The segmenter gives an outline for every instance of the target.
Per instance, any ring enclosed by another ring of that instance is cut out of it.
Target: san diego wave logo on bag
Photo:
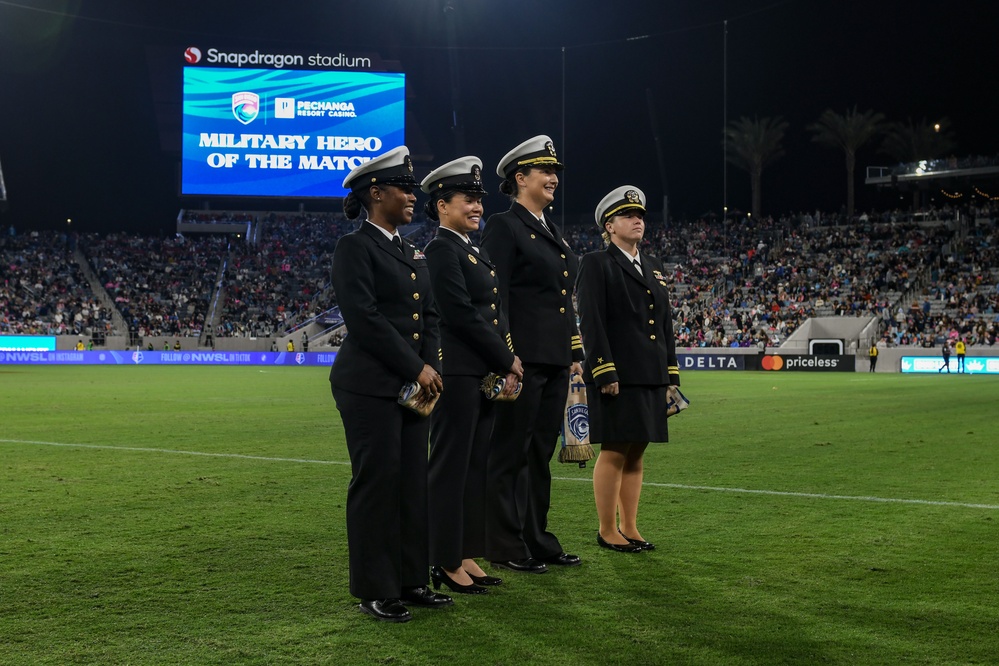
[[[588,437],[589,430],[588,411],[588,406],[585,404],[575,404],[569,406],[567,412],[567,419],[569,431],[577,440],[581,441]]]

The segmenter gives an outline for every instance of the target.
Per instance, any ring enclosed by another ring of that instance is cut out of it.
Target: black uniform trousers
[[[523,387],[517,401],[498,403],[488,459],[488,509],[486,556],[490,561],[506,561],[530,557],[543,558],[564,552],[556,536],[547,530],[547,518],[551,494],[551,474],[549,465],[555,450],[568,391],[568,367],[544,364],[524,363]]]
[[[479,389],[481,378],[461,375],[443,375],[445,388],[432,415],[428,485],[430,526],[430,563],[452,569],[458,568],[464,558],[482,557],[485,553],[486,469],[489,441],[493,426],[496,403],[487,399]]]
[[[402,588],[427,585],[429,564],[427,552],[427,444],[429,421],[398,404],[396,399],[362,395],[333,386],[333,394],[344,426],[353,475],[347,494],[346,514],[351,594],[363,600],[398,598]]]

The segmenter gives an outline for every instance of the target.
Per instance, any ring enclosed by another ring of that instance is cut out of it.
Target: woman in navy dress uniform
[[[430,421],[396,402],[402,386],[415,380],[420,386],[420,401],[430,401],[444,388],[439,372],[439,318],[432,296],[429,271],[423,252],[401,237],[397,229],[411,222],[415,203],[413,171],[408,149],[403,145],[352,170],[343,183],[350,192],[343,202],[347,218],[357,218],[363,206],[368,216],[356,231],[341,237],[334,252],[332,281],[348,333],[330,371],[331,389],[342,419],[352,470],[346,507],[351,594],[361,599],[360,610],[382,621],[405,622],[412,618],[406,605],[438,607],[452,604],[450,597],[432,592],[426,584],[429,561],[427,535],[427,446]]]
[[[518,572],[545,573],[548,565],[579,566],[580,557],[565,553],[557,537],[548,530],[547,522],[551,493],[550,461],[555,450],[567,396],[570,365],[578,369],[583,353],[571,299],[578,261],[555,225],[543,213],[552,202],[562,164],[558,160],[550,137],[541,135],[525,141],[502,157],[496,172],[503,180],[499,189],[513,199],[509,210],[489,217],[481,241],[496,267],[503,313],[508,319],[513,342],[524,368],[523,388],[517,401],[498,404],[488,463],[488,511],[486,557],[496,566]]]
[[[478,230],[483,211],[482,198],[486,193],[482,184],[480,159],[471,156],[454,160],[431,172],[421,183],[421,189],[431,196],[425,207],[429,218],[441,221],[438,233],[425,249],[435,301],[441,316],[442,374],[447,387],[431,417],[429,476],[428,480],[431,578],[437,590],[442,583],[456,593],[482,594],[489,590],[483,586],[500,584],[501,579],[487,575],[473,558],[485,555],[485,527],[486,459],[496,403],[479,390],[483,378],[491,372],[506,378],[502,397],[511,397],[523,374],[519,358],[515,355],[506,324],[500,313],[499,281],[494,266],[485,250],[473,245],[468,234]]]
[[[667,442],[666,386],[680,384],[671,311],[663,264],[656,258],[637,249],[644,235],[645,195],[635,186],[623,186],[607,194],[596,207],[595,218],[608,248],[583,256],[576,287],[583,343],[586,354],[584,378],[589,398],[590,442],[602,444],[593,472],[594,494],[599,522],[598,545],[622,552],[636,552],[655,548],[643,538],[636,523],[643,475],[643,455],[650,441]]]

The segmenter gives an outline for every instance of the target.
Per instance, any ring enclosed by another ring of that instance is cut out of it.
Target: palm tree
[[[841,115],[829,109],[823,112],[816,123],[810,125],[808,129],[813,133],[812,141],[843,150],[845,154],[847,177],[847,218],[853,217],[855,203],[855,174],[857,150],[880,132],[883,126],[884,115],[870,110],[858,113],[856,105]]]
[[[788,125],[780,116],[760,118],[741,117],[724,128],[731,151],[727,156],[728,161],[737,167],[748,172],[750,176],[752,195],[752,215],[760,216],[762,195],[761,188],[762,175],[764,168],[775,161],[784,154],[781,143]]]

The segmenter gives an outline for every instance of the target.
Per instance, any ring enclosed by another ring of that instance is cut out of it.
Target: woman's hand
[[[570,376],[577,374],[581,376],[583,372],[581,363],[578,361],[574,361],[570,367]]]
[[[426,363],[416,381],[421,386],[421,404],[425,404],[431,402],[443,389],[443,383],[442,379],[435,369]]]
[[[600,387],[601,393],[606,395],[617,396],[619,393],[619,382],[613,382],[611,383]]]
[[[500,396],[508,398],[513,396],[516,390],[521,378],[511,371],[505,378],[505,384]]]

